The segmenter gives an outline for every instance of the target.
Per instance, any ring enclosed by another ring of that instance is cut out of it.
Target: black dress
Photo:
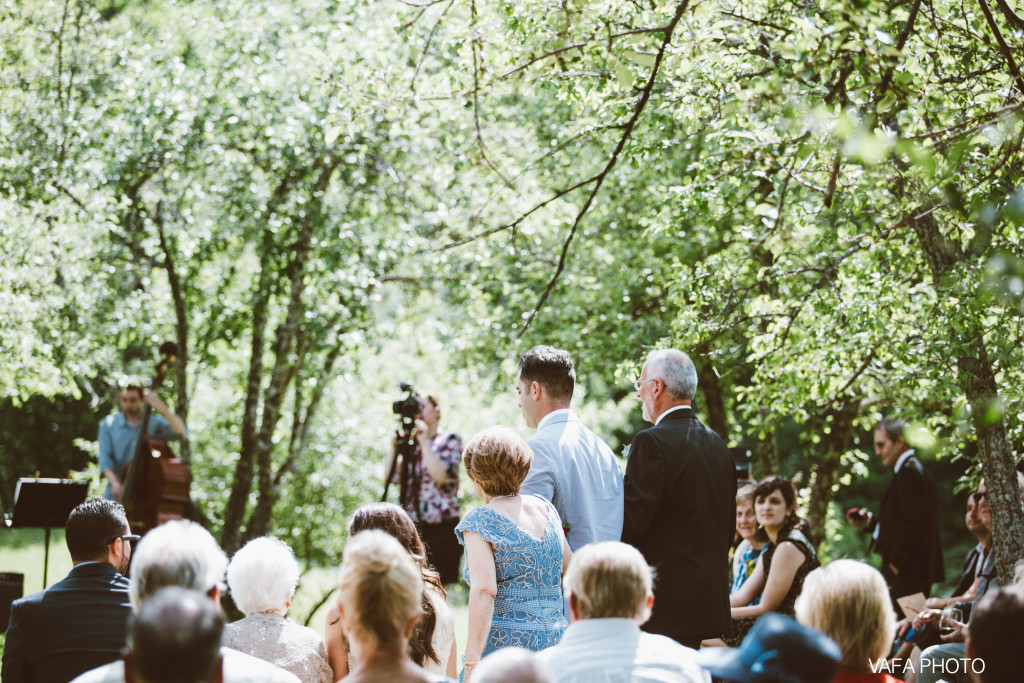
[[[792,529],[781,534],[775,543],[769,545],[762,554],[763,572],[766,581],[770,573],[771,565],[775,552],[779,546],[785,543],[791,544],[800,550],[805,559],[798,569],[788,590],[782,602],[774,611],[789,616],[795,616],[795,602],[801,591],[806,576],[812,571],[820,566],[820,562],[811,543],[799,529]],[[738,647],[758,617],[741,617],[732,620],[732,635],[724,639],[730,647]]]

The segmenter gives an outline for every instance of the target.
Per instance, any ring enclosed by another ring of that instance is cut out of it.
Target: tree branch
[[[529,328],[532,322],[545,303],[564,269],[569,248],[583,218],[589,210],[606,177],[617,164],[619,156],[627,143],[649,100],[666,52],[672,38],[675,28],[686,10],[689,0],[682,0],[677,6],[675,14],[665,29],[665,34],[649,76],[640,97],[617,145],[605,167],[596,177],[595,184],[583,206],[577,214],[561,252],[557,269],[516,338],[520,339]]]
[[[1018,89],[1020,95],[1024,96],[1024,79],[1022,77],[1018,66],[1010,48],[1007,44],[1001,32],[995,22],[990,8],[985,0],[978,0],[984,14],[992,32],[997,41],[1001,53],[1006,61],[1012,77]]]
[[[529,216],[545,206],[570,193],[582,187],[595,182],[599,179],[600,174],[581,181],[570,187],[557,192],[546,200],[538,204],[512,222],[480,232],[463,239],[429,250],[436,252],[445,251],[505,230],[516,227]]]

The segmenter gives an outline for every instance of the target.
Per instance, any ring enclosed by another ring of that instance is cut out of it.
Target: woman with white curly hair
[[[246,618],[225,626],[224,645],[272,663],[294,674],[304,683],[331,683],[333,677],[323,642],[313,630],[287,620],[285,616],[290,606],[299,579],[299,567],[289,546],[274,538],[265,537],[252,540],[236,553],[227,569],[228,584],[233,599]]]

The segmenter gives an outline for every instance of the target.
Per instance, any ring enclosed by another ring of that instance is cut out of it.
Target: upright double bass
[[[186,517],[190,504],[190,476],[187,468],[175,455],[166,442],[149,434],[150,405],[144,401],[139,433],[133,457],[121,479],[125,482],[122,500],[129,523],[134,533],[142,534],[167,521]],[[172,342],[165,342],[159,349],[161,358],[155,369],[155,375],[149,387],[150,392],[157,390],[162,384],[177,355],[177,346]]]

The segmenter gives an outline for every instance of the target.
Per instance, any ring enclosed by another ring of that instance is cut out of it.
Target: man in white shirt
[[[649,618],[654,600],[651,571],[641,553],[631,546],[618,542],[604,542],[589,545],[574,554],[564,580],[572,622],[558,645],[542,651],[538,656],[558,683],[625,683],[664,682],[707,683],[711,678],[696,662],[696,652],[666,636],[642,632],[640,626]]]
[[[568,352],[548,346],[536,346],[521,357],[517,382],[519,405],[527,425],[538,432],[527,441],[534,454],[530,470],[521,487],[521,494],[536,494],[551,502],[561,517],[570,549],[574,552],[589,543],[620,539],[623,524],[624,490],[621,470],[610,448],[598,437],[583,425],[570,408],[575,382],[573,362]]]

